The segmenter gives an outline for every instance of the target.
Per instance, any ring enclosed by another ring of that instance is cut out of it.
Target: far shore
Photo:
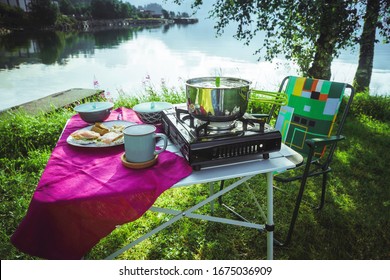
[[[140,19],[127,18],[123,19],[119,19],[99,20],[92,19],[84,20],[79,20],[74,24],[62,24],[54,27],[44,28],[48,30],[71,31],[77,30],[84,31],[89,31],[99,29],[122,28],[132,27],[139,26],[157,26],[169,24],[193,24],[198,22],[198,18],[175,18],[171,19],[155,18],[144,18]],[[4,36],[10,33],[15,30],[27,30],[31,29],[30,27],[18,28],[8,28],[0,27],[0,36]]]

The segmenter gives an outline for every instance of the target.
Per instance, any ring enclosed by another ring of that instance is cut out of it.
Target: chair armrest
[[[335,143],[341,140],[345,140],[345,136],[341,135],[337,136],[334,136],[322,138],[314,138],[308,139],[305,141],[307,145],[311,148],[315,148],[326,145]]]

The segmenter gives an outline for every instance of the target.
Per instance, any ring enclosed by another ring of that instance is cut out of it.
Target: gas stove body
[[[206,122],[193,118],[187,111],[184,107],[178,107],[163,111],[162,118],[162,124],[164,132],[169,138],[180,150],[185,159],[187,160],[194,170],[199,170],[202,168],[234,163],[261,158],[268,159],[271,152],[279,151],[281,147],[281,135],[279,131],[264,123],[264,121],[250,116],[246,113],[241,119],[226,123],[214,123]]]

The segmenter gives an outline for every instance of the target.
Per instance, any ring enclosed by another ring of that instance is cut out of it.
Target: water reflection
[[[95,41],[95,46],[100,49],[103,48],[112,48],[117,46],[122,43],[133,39],[135,31],[134,29],[119,29],[114,32],[112,31],[114,30],[103,30],[94,32],[91,34]]]
[[[20,31],[9,34],[0,38],[0,69],[11,69],[16,68],[25,63],[29,64],[40,63],[47,65],[56,64],[63,65],[67,63],[69,58],[77,56],[81,54],[87,56],[93,55],[96,49],[114,48],[125,42],[132,40],[136,37],[137,32],[141,32],[148,28],[142,27],[136,28],[125,28],[110,30],[98,30],[91,32],[73,32],[67,33],[50,31],[30,32]],[[169,29],[169,25],[163,28],[166,33]]]

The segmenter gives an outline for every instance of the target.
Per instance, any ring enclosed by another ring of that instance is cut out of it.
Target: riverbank
[[[0,109],[0,116],[8,112],[17,110],[25,112],[32,115],[40,113],[46,113],[54,110],[60,108],[66,107],[77,102],[81,102],[90,98],[97,98],[100,96],[104,95],[104,90],[94,89],[73,88],[60,92],[51,94],[42,98],[37,99],[29,102],[24,103],[20,105],[3,110]]]

